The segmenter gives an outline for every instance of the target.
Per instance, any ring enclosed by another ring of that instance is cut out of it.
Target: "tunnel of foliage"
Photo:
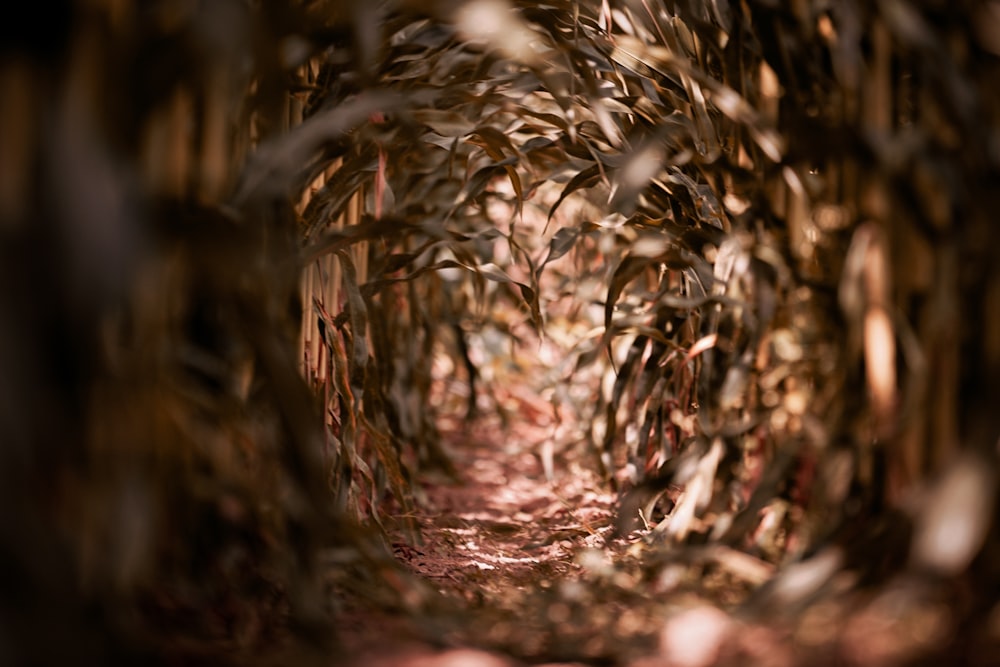
[[[26,6],[22,22],[4,22],[0,56],[0,523],[1,655],[42,665],[87,656],[100,665],[209,650],[206,635],[246,649],[287,634],[304,653],[330,650],[331,575],[390,607],[406,599],[407,582],[386,546],[388,531],[408,531],[417,474],[452,466],[435,424],[433,359],[448,354],[470,385],[470,418],[481,379],[467,339],[486,328],[513,337],[525,328],[542,337],[554,323],[543,283],[577,304],[561,318],[595,316],[595,328],[569,349],[555,385],[591,371],[610,378],[583,401],[561,392],[585,426],[578,449],[621,495],[620,533],[641,527],[638,517],[668,516],[645,538],[677,563],[719,544],[777,566],[743,604],[791,619],[823,597],[906,581],[947,607],[952,653],[994,642],[1000,537],[996,524],[1000,295],[994,215],[1000,208],[1000,13],[995,2],[849,1],[466,0],[65,2]],[[530,213],[549,222],[540,231],[519,224]]]

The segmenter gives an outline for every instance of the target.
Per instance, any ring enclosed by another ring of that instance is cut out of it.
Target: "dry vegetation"
[[[462,474],[439,427],[457,414],[511,422],[552,410],[551,438],[539,450],[544,469],[584,461],[618,497],[619,575],[590,582],[590,609],[639,609],[696,578],[699,599],[724,607],[741,623],[730,646],[698,663],[993,664],[1000,646],[998,484],[1000,293],[994,216],[1000,208],[1000,11],[996,2],[730,2],[441,0],[436,2],[67,0],[32,9],[0,31],[0,660],[13,664],[190,662],[323,661],[339,649],[334,616],[362,599],[388,611],[458,621],[394,555],[390,543],[417,545],[426,476]],[[696,609],[673,628],[731,626]],[[614,644],[599,656],[606,663],[640,658]]]

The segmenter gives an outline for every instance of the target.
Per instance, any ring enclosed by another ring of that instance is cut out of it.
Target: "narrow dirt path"
[[[611,542],[615,496],[572,448],[557,453],[550,479],[543,464],[543,446],[556,429],[550,405],[531,394],[502,395],[507,424],[493,411],[471,423],[445,416],[439,424],[445,444],[462,479],[456,482],[441,475],[421,479],[421,497],[416,517],[422,533],[422,544],[394,543],[395,557],[439,594],[448,608],[411,620],[417,627],[394,617],[366,618],[357,622],[357,665],[425,667],[515,665],[523,663],[564,665],[607,661],[610,655],[621,653],[615,637],[636,633],[639,623],[624,613],[625,628],[620,617],[626,606],[593,599],[611,567],[612,552],[623,553],[629,545]],[[438,646],[428,644],[428,636],[437,636]],[[471,652],[470,646],[493,653]]]
[[[560,461],[551,480],[547,480],[539,454],[543,426],[524,421],[514,423],[506,432],[495,417],[485,418],[468,427],[455,423],[445,432],[464,482],[457,484],[436,484],[425,487],[426,499],[420,520],[426,543],[417,550],[405,551],[402,556],[416,574],[438,583],[442,593],[459,595],[472,605],[506,604],[524,594],[547,588],[581,570],[577,557],[581,550],[602,548],[611,529],[614,497],[603,488],[594,474],[575,461]]]

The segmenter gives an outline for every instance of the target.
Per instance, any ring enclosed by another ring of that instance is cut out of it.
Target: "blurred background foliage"
[[[1000,311],[994,226],[1000,163],[1000,13],[995,2],[547,1],[301,2],[65,0],[4,25],[0,66],[0,433],[0,560],[5,625],[0,654],[46,662],[87,652],[97,662],[136,659],[156,645],[196,654],[209,643],[252,652],[279,626],[323,649],[330,570],[344,573],[360,592],[406,607],[419,583],[401,576],[384,546],[387,530],[418,536],[410,519],[418,472],[453,469],[434,423],[439,413],[488,409],[502,382],[488,369],[510,340],[556,340],[566,361],[554,367],[545,397],[570,406],[584,425],[577,442],[622,495],[621,532],[654,517],[661,558],[682,560],[701,544],[722,544],[785,567],[749,604],[788,613],[824,592],[838,569],[875,584],[903,572],[948,582],[956,629],[992,612],[997,581],[996,478]],[[464,381],[438,393],[434,386],[449,375]],[[791,579],[811,562],[821,577]]]

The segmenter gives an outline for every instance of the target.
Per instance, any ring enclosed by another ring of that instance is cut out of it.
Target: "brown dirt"
[[[459,484],[433,484],[425,488],[426,499],[419,518],[425,543],[417,548],[400,545],[396,553],[416,573],[438,584],[442,592],[461,595],[471,602],[506,592],[542,586],[581,570],[573,558],[581,549],[602,547],[611,527],[614,497],[600,485],[594,474],[574,461],[557,470],[551,482],[546,479],[535,439],[535,425],[520,423],[505,434],[495,419],[481,420],[469,428],[455,427],[449,434],[456,463],[464,478]]]
[[[457,419],[444,419],[441,428],[461,479],[454,482],[441,475],[424,479],[417,518],[423,541],[410,545],[401,537],[392,545],[397,559],[438,593],[452,610],[434,619],[433,612],[416,621],[417,629],[386,616],[354,618],[355,646],[360,656],[357,664],[392,664],[429,666],[514,664],[486,654],[454,653],[459,647],[477,645],[532,658],[551,651],[547,645],[568,607],[551,609],[551,600],[570,590],[585,571],[580,554],[597,554],[611,531],[615,496],[602,486],[596,475],[573,457],[559,462],[550,481],[544,473],[541,446],[552,430],[548,419],[516,420],[505,429],[494,415],[468,425]],[[396,625],[391,634],[401,640],[372,651],[372,636],[385,635],[386,624]],[[425,638],[436,633],[444,646],[433,650]],[[522,406],[518,413],[545,411],[545,405]],[[526,614],[524,608],[539,604],[545,607]]]

